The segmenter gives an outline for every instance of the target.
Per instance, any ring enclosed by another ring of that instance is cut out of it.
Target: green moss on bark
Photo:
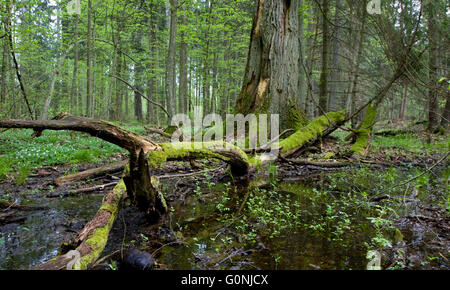
[[[370,138],[377,116],[377,104],[371,104],[367,107],[365,116],[359,130],[357,130],[356,136],[356,140],[350,150],[354,153],[362,155],[365,149],[369,146]]]
[[[168,161],[169,160],[197,159],[206,158],[214,158],[222,160],[226,162],[230,160],[230,158],[214,151],[218,149],[231,149],[238,153],[244,161],[248,161],[248,157],[242,150],[237,147],[225,142],[218,141],[216,142],[204,142],[200,143],[192,142],[168,143],[159,144],[163,150],[159,151],[149,151],[147,156],[149,164],[155,168]]]
[[[344,109],[343,111],[327,113],[327,116],[323,115],[316,119],[310,122],[309,124],[298,130],[293,134],[287,138],[280,142],[279,146],[282,147],[281,153],[287,153],[292,151],[303,146],[312,140],[318,137],[322,136],[325,130],[330,127],[330,125],[342,122],[345,120],[346,111]]]
[[[107,242],[109,233],[117,216],[118,212],[118,205],[120,200],[122,196],[126,191],[126,187],[122,179],[116,186],[113,190],[115,196],[111,204],[103,204],[99,211],[106,211],[111,214],[106,225],[102,227],[96,228],[93,232],[89,233],[89,238],[84,242],[92,249],[89,253],[81,258],[78,270],[85,270],[98,258],[105,247]]]

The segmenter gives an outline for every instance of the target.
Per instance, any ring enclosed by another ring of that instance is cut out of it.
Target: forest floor
[[[161,178],[161,189],[169,203],[170,213],[157,224],[150,225],[141,213],[124,201],[101,259],[95,269],[117,269],[127,249],[136,248],[151,253],[161,269],[366,269],[369,260],[368,253],[380,253],[382,269],[450,269],[450,200],[448,159],[430,171],[426,170],[450,150],[449,136],[431,136],[423,132],[423,125],[417,125],[416,131],[392,136],[374,136],[368,155],[363,158],[366,163],[355,162],[352,166],[341,168],[321,168],[309,165],[301,166],[280,162],[261,170],[249,179],[233,179],[223,163],[210,160],[199,162],[200,168],[193,170],[188,162],[169,162],[154,172]],[[82,229],[97,211],[107,188],[85,194],[74,195],[74,190],[113,183],[119,178],[113,174],[56,187],[51,183],[55,178],[127,158],[126,152],[115,146],[80,133],[45,131],[41,138],[31,138],[31,130],[10,130],[0,135],[0,201],[23,205],[46,207],[27,211],[12,207],[0,208],[0,269],[28,269],[56,255],[61,245]],[[343,161],[349,145],[342,141],[347,133],[338,130],[332,136],[340,138],[328,138],[304,157],[313,160]],[[144,135],[145,129],[138,125],[130,125],[126,128]],[[397,186],[422,173],[423,175],[401,186]],[[162,141],[160,136],[152,135],[151,140]],[[388,124],[382,124],[384,131]]]

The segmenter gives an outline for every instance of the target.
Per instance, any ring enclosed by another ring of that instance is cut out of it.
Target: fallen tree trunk
[[[5,209],[15,209],[27,211],[42,210],[48,209],[48,207],[36,206],[30,206],[22,205],[14,203],[9,203],[4,201],[0,201],[0,208]]]
[[[57,270],[68,269],[85,270],[96,261],[105,247],[107,242],[109,233],[112,227],[119,210],[119,202],[127,190],[122,179],[105,197],[100,208],[95,216],[90,222],[86,224],[82,231],[78,234],[71,246],[76,249],[74,251],[70,251],[67,254],[58,256],[34,268],[36,270]],[[73,268],[69,267],[73,264]]]
[[[353,163],[349,162],[327,162],[313,161],[302,159],[289,159],[283,158],[282,157],[283,161],[294,164],[299,165],[310,165],[318,167],[331,168],[338,168],[345,167],[353,165]]]
[[[52,193],[45,195],[50,198],[54,198],[66,196],[75,196],[81,194],[90,193],[98,191],[102,191],[109,187],[110,187],[114,186],[118,184],[118,182],[113,182],[105,184],[94,186],[91,187],[68,191],[60,193]]]
[[[128,164],[128,160],[124,160],[117,162],[113,163],[97,168],[90,169],[85,171],[61,177],[54,180],[53,183],[58,186],[69,183],[75,181],[93,177],[103,176],[107,174],[115,173],[124,170],[126,165]]]
[[[168,210],[163,197],[158,191],[156,179],[151,177],[151,166],[155,167],[166,161],[175,160],[189,160],[205,158],[214,158],[222,160],[230,164],[232,173],[238,175],[248,174],[250,166],[246,154],[233,145],[222,142],[190,143],[174,143],[158,145],[146,138],[122,128],[104,121],[73,116],[64,112],[61,120],[42,120],[38,121],[18,120],[0,120],[0,128],[28,128],[40,131],[48,129],[55,130],[70,130],[88,133],[93,136],[117,145],[129,151],[130,155],[130,162],[126,169],[124,179],[128,194],[137,207],[146,212],[151,219],[157,219]]]
[[[333,132],[347,121],[346,116],[346,111],[341,111],[337,112],[331,112],[321,116],[314,120],[304,127],[298,130],[293,134],[279,143],[279,146],[282,147],[281,152],[281,157],[286,158],[293,155],[305,146],[310,145],[316,142],[321,138],[330,134]]]

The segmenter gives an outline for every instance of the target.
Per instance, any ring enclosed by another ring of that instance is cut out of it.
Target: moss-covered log
[[[377,104],[371,103],[367,108],[364,118],[361,124],[354,134],[356,137],[356,141],[350,149],[352,153],[363,155],[365,150],[369,146],[374,124],[375,124],[377,116]]]
[[[224,161],[230,165],[232,173],[235,175],[240,176],[247,174],[250,166],[249,164],[247,155],[239,148],[226,142],[220,141],[216,141],[212,142],[203,142],[199,143],[195,142],[190,142],[168,143],[159,144],[163,149],[159,151],[152,151],[148,153],[148,161],[154,168],[167,161],[176,160],[212,159],[212,158]]]
[[[279,146],[282,147],[281,154],[283,157],[287,157],[293,155],[303,147],[310,144],[314,143],[322,137],[326,136],[334,131],[340,126],[346,122],[346,111],[341,111],[337,112],[331,112],[326,114],[328,115],[323,115],[316,119],[310,122],[309,124],[298,130],[293,134],[279,143]]]
[[[58,256],[49,261],[34,268],[36,270],[60,270],[67,269],[69,265],[73,265],[72,269],[85,270],[96,261],[105,247],[107,242],[109,233],[117,216],[119,209],[119,203],[126,190],[123,180],[121,180],[112,191],[109,192],[104,199],[100,208],[95,216],[90,222],[86,224],[82,231],[79,233],[74,241],[70,246],[75,249],[71,251],[67,254]]]
[[[59,120],[43,120],[39,121],[19,120],[0,120],[0,128],[21,128],[34,129],[38,131],[45,130],[70,130],[88,133],[93,136],[114,144],[123,148],[131,152],[139,152],[140,149],[144,149],[146,152],[152,150],[160,150],[160,147],[155,143],[142,136],[110,123],[100,120],[81,117],[76,117],[66,113],[66,118]]]
[[[249,164],[246,154],[236,147],[224,142],[180,143],[174,143],[159,145],[143,137],[118,126],[104,121],[73,116],[63,112],[57,120],[34,121],[22,120],[0,120],[0,128],[30,128],[39,131],[48,129],[53,130],[69,130],[85,132],[126,149],[130,154],[130,162],[124,178],[128,194],[140,209],[147,212],[151,218],[157,218],[166,212],[164,198],[159,194],[156,182],[151,176],[151,168],[158,166],[165,161],[176,160],[189,160],[207,158],[216,158],[229,163],[233,174],[244,175],[249,172]]]

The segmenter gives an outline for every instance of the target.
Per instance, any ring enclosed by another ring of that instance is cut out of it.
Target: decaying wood
[[[22,120],[0,120],[0,127],[5,128],[22,128],[42,130],[70,130],[88,133],[93,136],[114,144],[119,146],[131,152],[132,151],[136,152],[142,149],[147,152],[151,150],[160,150],[160,147],[155,143],[139,135],[115,125],[109,123],[101,120],[92,119],[80,117],[76,117],[69,114],[65,114],[66,118],[59,120],[40,120],[36,121]]]
[[[326,162],[312,161],[304,159],[288,159],[281,157],[283,161],[294,164],[299,165],[310,165],[318,167],[333,168],[337,168],[350,166],[354,163],[348,162]]]
[[[173,136],[159,129],[150,127],[144,127],[147,132],[149,133],[153,133],[158,134],[162,136],[170,139]]]
[[[121,180],[105,197],[100,208],[95,216],[78,234],[75,240],[68,246],[72,246],[79,254],[79,259],[74,260],[73,256],[61,255],[56,257],[34,268],[36,270],[60,270],[67,269],[67,265],[72,261],[74,266],[74,269],[85,270],[97,260],[107,243],[109,233],[112,227],[119,210],[119,203],[126,190],[125,184]]]
[[[5,209],[15,209],[27,211],[42,210],[48,209],[48,207],[42,206],[30,206],[22,205],[14,203],[9,203],[4,201],[0,201],[0,208]]]
[[[81,194],[91,193],[104,190],[107,188],[112,187],[118,184],[118,181],[114,182],[113,182],[101,185],[93,186],[91,187],[68,191],[60,193],[51,193],[46,195],[47,197],[52,198],[67,196],[71,196],[73,195],[75,196]]]
[[[91,169],[77,173],[57,178],[52,182],[58,186],[79,180],[101,176],[108,174],[116,173],[124,170],[125,166],[128,164],[128,160],[123,160],[100,167]]]
[[[223,142],[216,143],[212,142],[200,143],[183,143],[181,148],[168,144],[163,147],[142,136],[115,125],[99,120],[73,116],[64,112],[58,120],[42,120],[38,121],[20,120],[0,120],[0,128],[26,128],[38,130],[68,130],[84,132],[119,146],[129,151],[130,155],[130,162],[124,180],[127,188],[127,192],[131,199],[141,210],[145,210],[149,215],[157,217],[164,213],[166,209],[162,194],[158,193],[157,185],[152,180],[149,163],[156,165],[169,160],[188,160],[206,158],[213,158],[220,159],[230,164],[233,174],[244,175],[248,173],[250,167],[245,153],[234,146]]]
[[[266,144],[263,145],[254,149],[248,148],[250,149],[241,149],[246,153],[258,153],[265,152],[269,150],[271,150],[270,146],[281,139],[284,135],[293,131],[295,131],[292,129],[288,129],[284,131],[281,134],[274,138]],[[275,148],[279,150],[283,149],[281,147],[279,147],[281,148]]]

